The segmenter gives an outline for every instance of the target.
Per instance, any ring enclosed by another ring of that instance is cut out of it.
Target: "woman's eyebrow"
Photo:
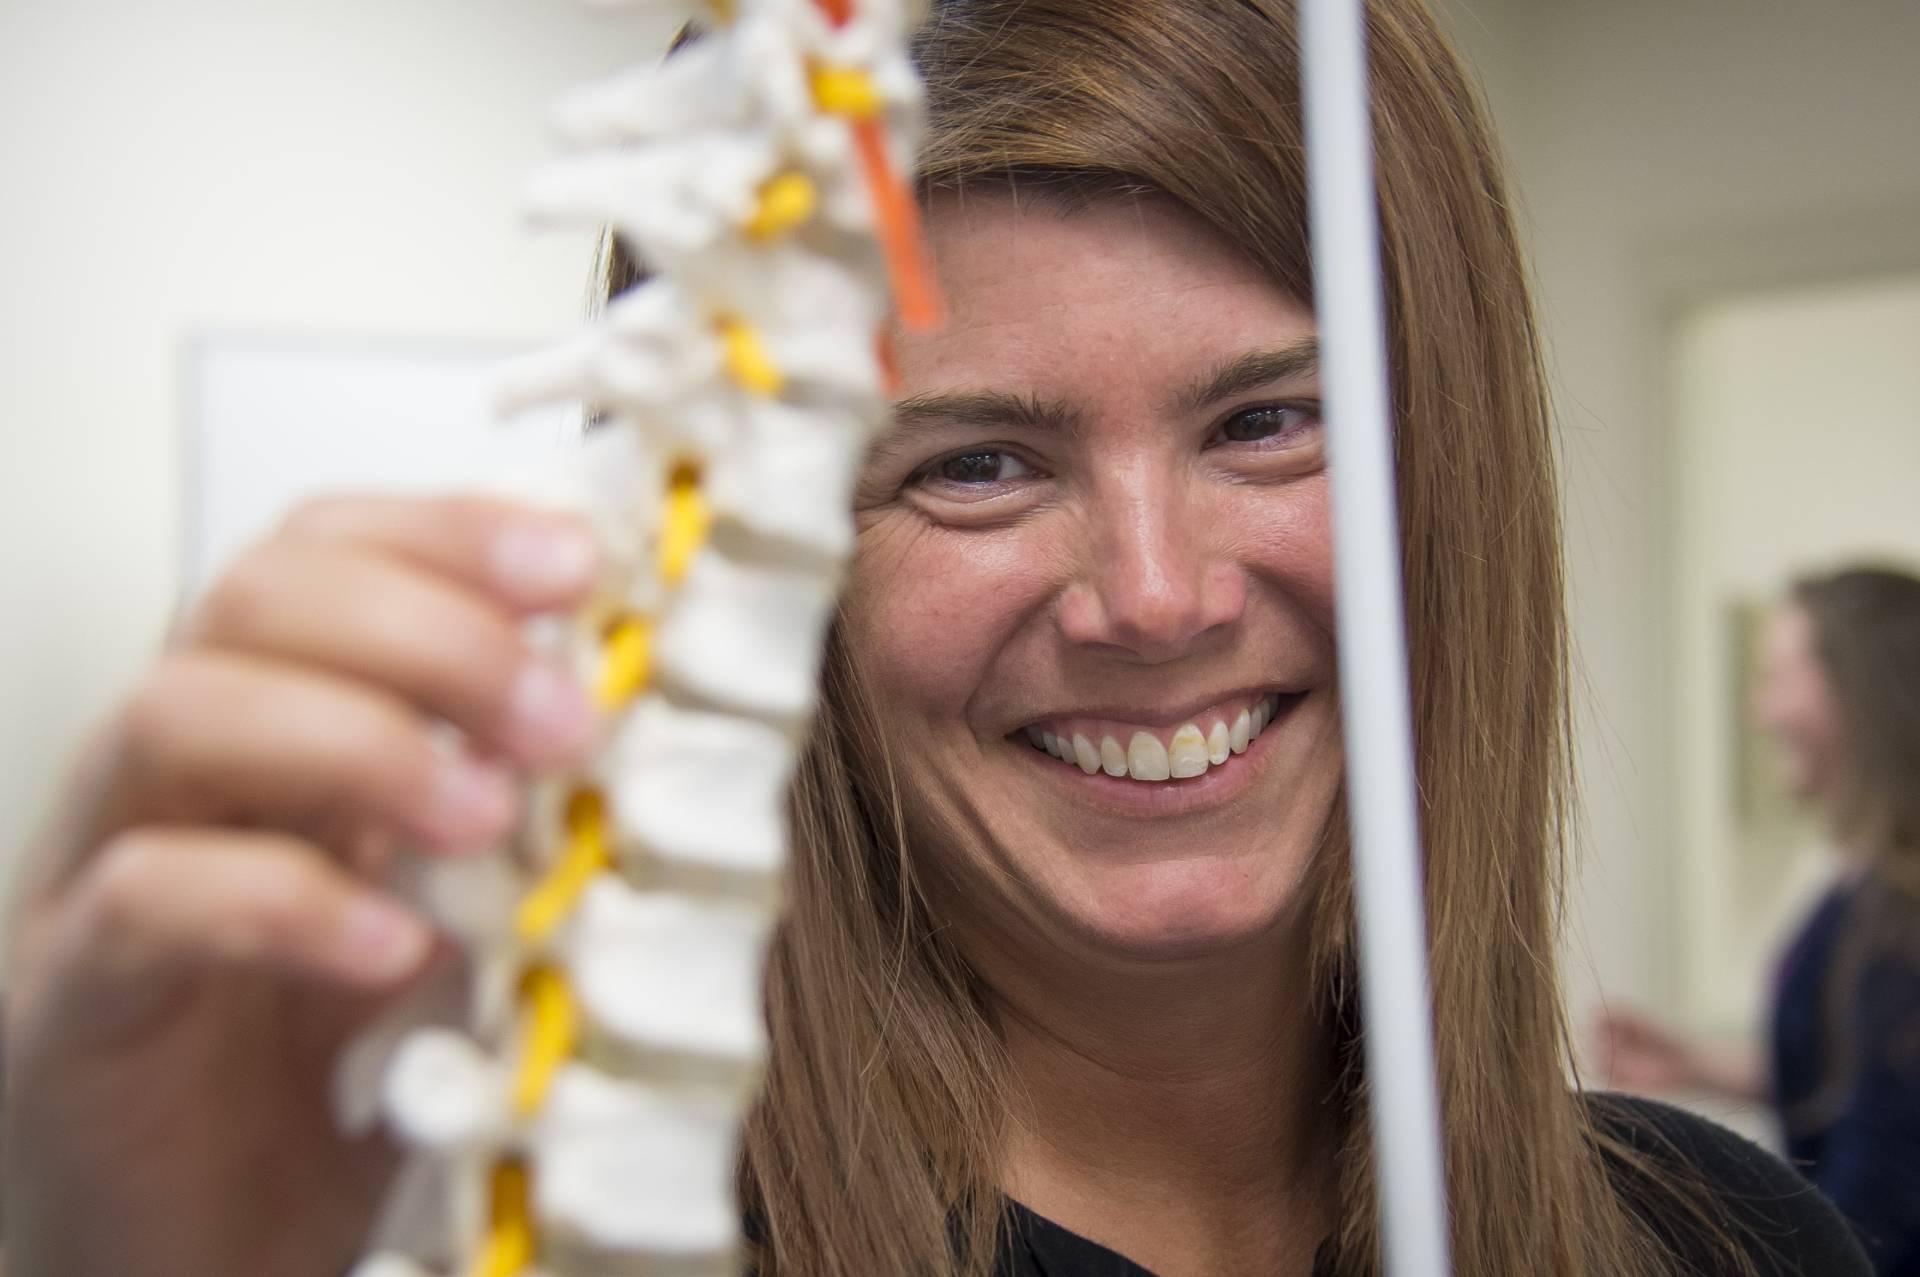
[[[921,394],[907,397],[891,405],[889,435],[909,435],[937,426],[952,426],[1020,429],[1043,433],[1076,434],[1081,421],[1079,410],[1067,403],[996,391],[971,391],[967,392]]]
[[[1219,402],[1275,383],[1316,375],[1319,362],[1318,338],[1307,338],[1286,346],[1249,351],[1232,358],[1193,382],[1172,401],[1174,411],[1180,413],[1198,412]]]

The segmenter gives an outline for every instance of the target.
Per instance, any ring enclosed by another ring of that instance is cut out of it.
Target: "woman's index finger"
[[[432,497],[362,494],[318,498],[301,504],[285,518],[280,536],[353,542],[402,559],[481,591],[513,612],[530,613],[566,608],[580,602],[593,586],[600,557],[588,522],[564,511],[496,498],[470,495]]]

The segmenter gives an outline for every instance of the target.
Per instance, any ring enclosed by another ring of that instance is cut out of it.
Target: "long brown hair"
[[[1568,1036],[1557,986],[1555,950],[1569,792],[1568,665],[1554,461],[1536,332],[1499,163],[1474,92],[1421,0],[1375,0],[1369,6],[1381,225],[1388,295],[1416,723],[1419,738],[1437,1047],[1457,1268],[1465,1274],[1634,1275],[1664,1270],[1601,1160],[1634,1161],[1598,1132],[1569,1086]],[[767,984],[772,1047],[765,1094],[747,1126],[741,1179],[765,1277],[974,1277],[990,1270],[1002,1202],[994,1182],[1007,1078],[990,1008],[974,974],[931,916],[856,652],[835,637],[827,653],[824,700],[794,792],[790,911],[773,947]],[[1282,290],[1312,297],[1293,9],[1290,0],[945,0],[918,41],[932,112],[920,177],[930,191],[1017,184],[1098,199],[1106,191],[1153,191],[1177,200],[1247,254]],[[1337,1273],[1374,1272],[1379,1258],[1343,813],[1331,813],[1312,883],[1316,982],[1341,1061],[1340,1229],[1330,1242]],[[631,282],[633,264],[614,261],[613,284]]]
[[[1826,817],[1833,839],[1866,870],[1844,899],[1842,919],[1821,992],[1821,1074],[1808,1094],[1791,1098],[1782,1115],[1789,1132],[1809,1135],[1830,1126],[1848,1101],[1873,1045],[1860,1040],[1857,1015],[1863,986],[1876,965],[1892,963],[1920,973],[1920,578],[1889,567],[1852,567],[1795,581],[1788,598],[1811,620],[1816,655],[1838,719],[1840,748],[1832,792],[1825,796]]]
[[[1812,624],[1817,655],[1838,715],[1843,754],[1829,804],[1834,835],[1849,850],[1867,859],[1875,870],[1920,899],[1920,578],[1891,568],[1856,567],[1798,580],[1791,591],[1791,601],[1805,611]]]

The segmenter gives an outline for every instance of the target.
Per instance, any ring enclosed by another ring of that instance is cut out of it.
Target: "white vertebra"
[[[715,535],[725,539],[729,524],[762,543],[762,551],[778,555],[796,551],[808,557],[836,562],[852,551],[853,529],[850,512],[854,481],[869,438],[862,419],[851,414],[800,409],[778,401],[765,401],[747,408],[746,445],[725,463],[711,468],[707,489],[716,519],[724,524]]]
[[[608,747],[605,770],[613,817],[623,854],[656,859],[671,869],[709,870],[718,874],[765,875],[777,872],[784,859],[784,794],[796,759],[792,737],[762,723],[723,714],[679,708],[651,694],[637,707]]]
[[[723,901],[702,901],[677,893],[636,891],[611,876],[594,884],[582,902],[562,950],[587,1020],[624,1058],[692,1057],[742,1066],[758,1062],[765,1050],[759,981],[770,918],[762,908]]]
[[[557,1240],[629,1256],[695,1257],[729,1250],[739,1232],[733,1184],[740,1107],[726,1096],[651,1086],[637,1081],[617,1080],[579,1064],[562,1069],[530,1138],[536,1212]]]
[[[658,637],[658,662],[663,679],[723,709],[784,722],[798,722],[812,710],[820,646],[832,613],[837,582],[808,571],[740,563],[710,548],[697,555],[686,582]]]
[[[396,1131],[409,1142],[436,1150],[459,1150],[502,1141],[506,1133],[507,1082],[497,1063],[466,1037],[447,1029],[427,1029],[416,1032],[402,1045],[388,1072],[385,1090],[386,1108]]]
[[[370,1255],[358,1262],[348,1273],[348,1277],[436,1277],[430,1270],[405,1256],[389,1253]]]

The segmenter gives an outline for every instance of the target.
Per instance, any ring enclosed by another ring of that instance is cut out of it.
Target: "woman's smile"
[[[1157,714],[1153,712],[1097,711],[1047,717],[1021,729],[1030,744],[1060,761],[1074,764],[1089,777],[1098,774],[1152,783],[1198,778],[1246,753],[1250,744],[1280,711],[1280,693],[1259,692],[1220,699],[1195,712]]]
[[[1277,738],[1303,697],[1302,693],[1271,691],[1221,697],[1197,712],[1103,711],[1049,716],[1009,737],[1008,748],[1045,800],[1084,805],[1093,812],[1148,819],[1187,816],[1234,802],[1257,787]]]

